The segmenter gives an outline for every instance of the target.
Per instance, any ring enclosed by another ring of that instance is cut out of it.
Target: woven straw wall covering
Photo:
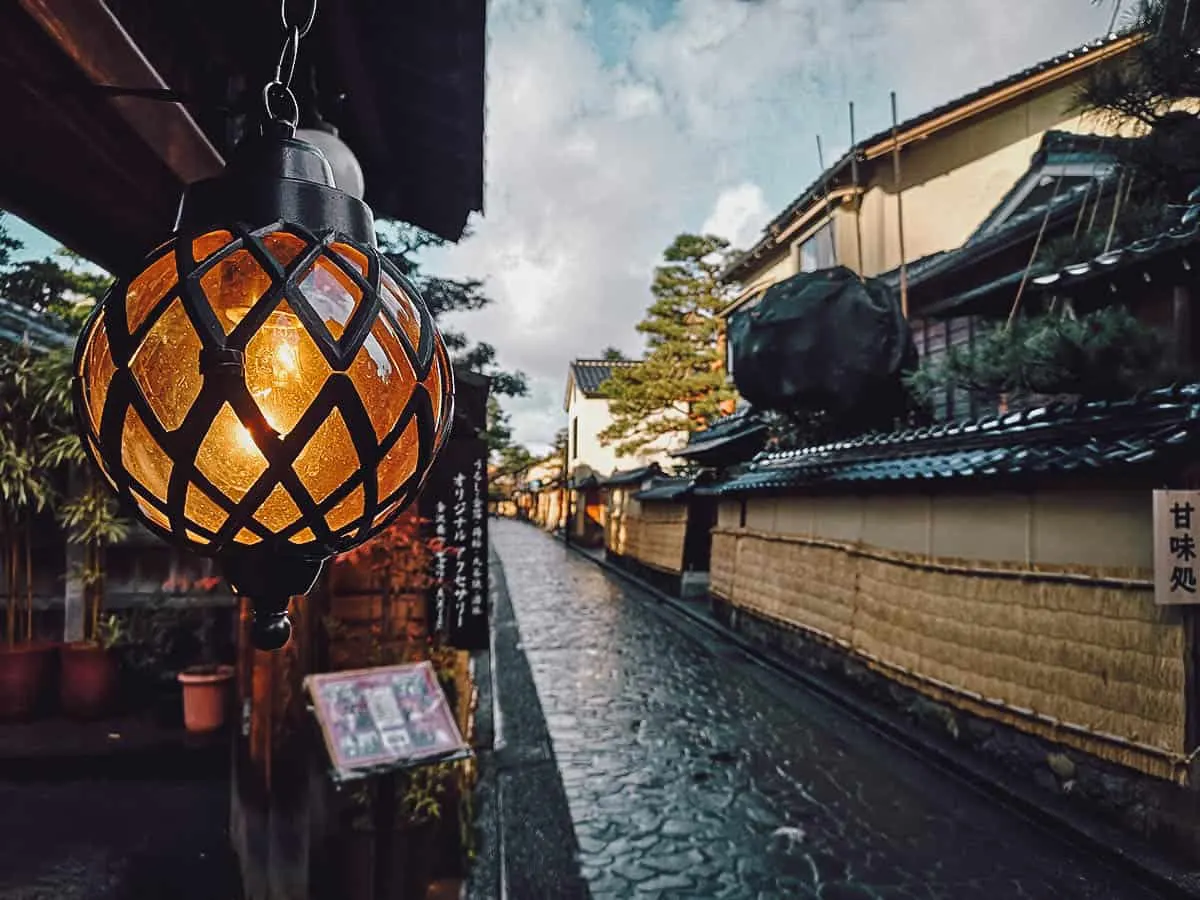
[[[608,547],[612,552],[634,559],[652,568],[671,574],[682,573],[684,547],[687,524],[687,505],[667,502],[631,504],[622,522],[622,527],[610,535]]]
[[[864,658],[875,669],[943,701],[1161,777],[1179,777],[1186,717],[1184,632],[1177,610],[1156,607],[1151,590],[1138,581],[1149,573],[1103,571],[1087,567],[1055,567],[1074,581],[1028,573],[1026,578],[1011,577],[1018,565],[926,559],[893,551],[720,526],[713,531],[712,592],[738,607],[840,646]]]

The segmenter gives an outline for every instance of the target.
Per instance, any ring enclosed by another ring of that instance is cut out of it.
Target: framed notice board
[[[320,674],[307,677],[304,682],[331,761],[334,781],[344,781],[471,756],[430,661],[412,664]]]

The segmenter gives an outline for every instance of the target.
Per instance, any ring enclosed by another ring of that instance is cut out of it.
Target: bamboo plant
[[[124,538],[129,527],[117,517],[116,508],[91,475],[82,445],[75,431],[70,391],[71,355],[68,349],[39,350],[27,342],[0,342],[0,556],[6,575],[5,634],[10,646],[20,638],[33,639],[33,536],[38,516],[52,511],[72,542],[86,545],[86,561],[81,574],[89,597],[88,636],[94,638],[100,614],[98,599],[102,592],[101,563],[104,545]],[[77,331],[93,302],[109,284],[109,277],[62,266],[52,258],[11,263],[6,253],[0,253],[0,295],[68,335]],[[11,250],[15,245],[0,224],[0,250]],[[80,259],[60,250],[77,266]],[[76,483],[83,486],[79,492],[70,490]]]

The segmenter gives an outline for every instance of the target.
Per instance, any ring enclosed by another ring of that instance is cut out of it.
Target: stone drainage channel
[[[503,879],[509,897],[851,898],[1143,898],[1186,895],[1158,871],[1132,865],[1131,857],[1107,855],[952,761],[912,752],[912,742],[857,714],[794,672],[778,668],[693,610],[601,567],[529,525],[500,520],[491,535],[499,559],[494,684],[503,718],[504,747],[492,753],[500,778],[500,815]]]

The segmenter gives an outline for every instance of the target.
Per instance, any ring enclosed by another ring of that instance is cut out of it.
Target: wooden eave
[[[270,77],[282,38],[278,0],[22,0],[0,6],[0,89],[9,123],[0,153],[6,176],[0,186],[0,208],[8,209],[110,271],[125,272],[172,230],[180,194],[187,183],[219,173],[230,149],[245,129],[261,83]],[[367,200],[378,218],[410,222],[451,241],[461,237],[470,214],[483,208],[483,112],[486,0],[359,0],[322,5],[312,32],[302,45],[295,89],[301,94],[310,69],[316,72],[321,109],[363,165]],[[194,101],[185,106],[142,98],[101,94],[96,85],[180,91]],[[243,102],[233,114],[221,109],[238,100]]]

